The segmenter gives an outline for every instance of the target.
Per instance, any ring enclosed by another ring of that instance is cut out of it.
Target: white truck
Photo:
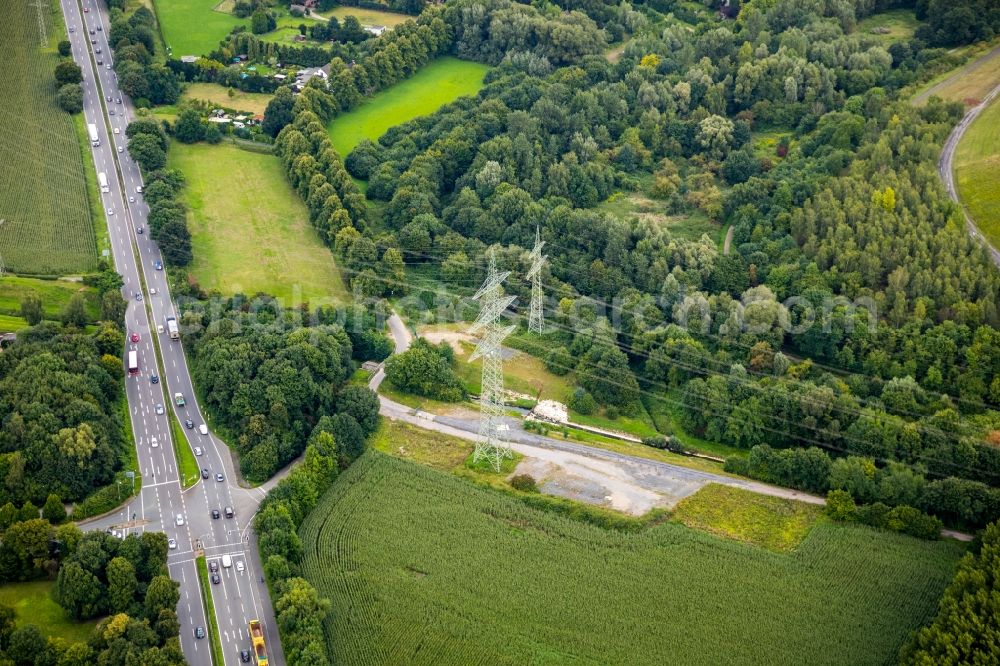
[[[92,146],[96,147],[100,145],[100,141],[98,133],[96,124],[92,123],[88,123],[88,132],[89,136]]]
[[[107,176],[105,172],[100,172],[98,175],[100,190],[103,193],[110,193]]]
[[[167,331],[171,339],[175,340],[179,339],[179,331],[177,323],[176,318],[172,316],[167,316],[166,319]]]

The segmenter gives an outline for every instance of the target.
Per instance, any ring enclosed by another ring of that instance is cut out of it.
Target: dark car
[[[219,519],[220,517],[220,511],[217,509],[212,509],[211,511],[211,515],[212,519]]]
[[[213,584],[218,584],[222,581],[219,575],[220,574],[215,573],[211,574],[211,580]]]
[[[249,663],[251,659],[251,654],[249,650],[243,649],[240,653],[240,658],[241,662],[245,663]]]
[[[203,628],[204,627],[198,626],[195,630],[194,634],[197,639],[203,639],[205,636],[205,632]]]
[[[210,474],[209,470],[204,468],[201,471],[202,478],[207,480],[209,478]]]
[[[150,380],[152,384],[156,384],[160,381],[159,380],[157,375],[153,374],[152,376],[151,374]]]
[[[185,423],[185,427],[188,429],[193,429],[194,425],[192,420],[188,419],[186,419],[184,423]]]
[[[218,570],[218,565],[219,567],[217,560],[209,560],[209,567],[210,571],[215,572],[219,571]]]

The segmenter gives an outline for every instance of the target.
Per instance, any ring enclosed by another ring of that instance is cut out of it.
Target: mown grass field
[[[995,99],[976,119],[967,130],[957,148],[954,159],[955,178],[959,196],[969,213],[994,247],[1000,246],[1000,99]]]
[[[262,93],[250,93],[232,89],[233,95],[229,95],[229,89],[219,84],[195,82],[197,83],[188,83],[181,97],[182,101],[197,99],[207,101],[218,107],[259,114],[263,114],[273,95]]]
[[[277,156],[244,151],[229,144],[216,145],[175,143],[169,150],[169,167],[181,169],[188,182],[181,195],[191,210],[188,217],[194,259],[188,270],[204,289],[216,289],[225,294],[263,292],[281,298],[288,307],[308,300],[313,305],[346,301],[348,296],[332,254],[310,224],[306,207],[287,181]]]
[[[823,506],[759,494],[738,488],[712,483],[680,502],[673,513],[673,518],[686,526],[707,531],[724,537],[757,545],[780,552],[788,552],[797,547],[823,518]]]
[[[36,296],[41,299],[44,316],[48,319],[56,319],[74,294],[81,293],[84,297],[88,318],[94,323],[100,315],[100,307],[99,298],[96,290],[81,283],[62,280],[45,280],[10,275],[0,279],[0,314],[19,315],[21,301],[29,296]]]
[[[0,605],[12,607],[16,612],[16,625],[35,624],[45,636],[61,638],[71,643],[87,641],[98,621],[75,622],[52,598],[54,583],[50,581],[33,581],[20,583],[7,583],[0,586]]]
[[[237,25],[245,25],[249,27],[249,19],[240,19],[231,14],[214,10],[220,0],[153,0],[157,16],[167,46],[172,49],[172,55],[178,58],[184,55],[204,55],[217,47],[219,42]]]
[[[966,52],[970,60],[961,66],[934,78],[916,92],[911,101],[917,105],[925,103],[932,94],[946,100],[962,102],[968,107],[979,103],[995,86],[1000,85],[1000,38],[995,38],[992,42],[969,45],[955,49],[956,52]]]
[[[0,5],[0,44],[4,45],[5,74],[0,79],[0,257],[7,271],[36,274],[68,274],[89,271],[96,265],[97,251],[87,194],[83,159],[78,145],[72,118],[57,106],[53,70],[58,61],[56,45],[60,37],[61,15],[44,2],[38,8],[26,2],[5,2]],[[39,11],[47,31],[47,48],[41,49]]]
[[[626,664],[882,664],[891,662],[907,634],[931,616],[962,549],[954,542],[926,542],[856,526],[817,525],[793,553],[777,553],[667,522],[639,532],[608,530],[528,506],[518,498],[433,469],[372,452],[342,475],[302,526],[305,575],[334,605],[323,626],[332,662],[346,665],[393,664],[544,664],[573,663]]]
[[[326,12],[320,12],[319,15],[329,18],[335,17],[341,22],[348,16],[355,16],[361,25],[367,27],[379,25],[390,27],[394,27],[408,20],[415,20],[416,17],[389,11],[382,11],[366,8],[346,6],[340,6]]]
[[[909,9],[897,9],[872,15],[859,22],[856,27],[855,34],[873,36],[888,46],[894,42],[911,38],[919,24],[914,11]],[[888,33],[872,32],[876,29],[888,29]]]
[[[451,57],[443,57],[430,62],[410,78],[400,82],[381,92],[350,112],[334,119],[328,129],[334,148],[344,157],[364,138],[375,141],[391,127],[420,116],[434,112],[441,106],[462,96],[473,95],[481,88],[488,66]]]

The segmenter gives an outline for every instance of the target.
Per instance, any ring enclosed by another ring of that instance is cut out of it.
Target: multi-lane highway
[[[109,228],[110,250],[116,269],[124,278],[123,294],[129,303],[126,315],[127,350],[137,352],[138,373],[126,376],[126,390],[138,457],[142,492],[118,512],[86,524],[90,529],[113,529],[122,533],[147,530],[163,531],[175,546],[168,553],[169,574],[180,583],[181,598],[178,607],[183,652],[192,665],[212,664],[208,640],[194,637],[197,626],[209,631],[194,560],[199,553],[219,564],[219,582],[213,585],[213,609],[220,629],[225,664],[240,664],[240,651],[250,649],[247,622],[258,618],[263,624],[271,664],[285,664],[270,600],[261,576],[262,567],[249,525],[264,491],[237,487],[232,457],[226,446],[201,425],[206,423],[196,400],[181,343],[166,334],[165,319],[176,314],[158,248],[150,238],[139,166],[128,156],[126,128],[135,111],[118,86],[107,36],[110,28],[106,6],[97,0],[60,0],[75,60],[83,69],[84,121],[98,126],[99,145],[91,146],[96,171],[107,179],[107,192],[100,193]],[[191,446],[208,477],[183,490],[171,439],[170,410],[183,425],[190,420],[191,428],[182,427],[187,439],[177,446]],[[174,395],[183,395],[185,406],[175,406]],[[220,566],[223,555],[230,555],[232,566]],[[233,509],[233,518],[227,518],[227,506]]]

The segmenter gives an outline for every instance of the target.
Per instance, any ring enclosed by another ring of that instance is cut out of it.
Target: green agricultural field
[[[348,296],[331,251],[324,245],[309,221],[305,205],[288,182],[277,157],[243,150],[229,144],[211,145],[174,143],[169,150],[169,167],[182,170],[188,182],[181,195],[190,209],[189,221],[194,259],[188,270],[204,289],[215,289],[226,294],[263,292],[281,298],[288,307],[308,300],[314,307],[322,302],[345,302]]]
[[[371,451],[351,467],[322,498],[302,527],[304,575],[333,603],[323,627],[332,662],[349,666],[384,664],[714,664],[883,664],[891,662],[908,634],[931,617],[963,547],[953,542],[927,542],[857,526],[818,524],[795,551],[782,554],[667,522],[638,532],[609,530],[528,506],[518,498],[433,469]]]
[[[249,19],[240,19],[229,13],[214,9],[220,4],[219,0],[153,0],[157,17],[166,43],[174,57],[186,55],[203,55],[215,49],[220,41],[237,25],[249,26]]]
[[[334,148],[344,157],[364,138],[375,141],[391,127],[433,112],[443,105],[462,96],[474,95],[482,86],[488,66],[451,57],[443,57],[429,63],[411,77],[377,94],[356,109],[335,119],[328,129]]]
[[[416,17],[400,13],[348,6],[340,6],[332,10],[318,14],[328,18],[335,17],[342,22],[347,16],[355,16],[361,25],[366,27],[380,25],[390,27],[394,27],[408,20],[415,20]]]
[[[228,89],[222,85],[211,83],[191,83],[186,86],[180,101],[196,99],[206,101],[218,107],[259,114],[263,114],[269,101],[274,95],[263,93],[249,93],[234,89]],[[232,90],[232,96],[228,93]]]
[[[887,47],[894,42],[911,39],[919,23],[913,10],[905,9],[898,9],[872,15],[861,21],[857,25],[855,33],[873,36],[882,42]],[[889,32],[881,32],[886,29]]]
[[[0,261],[8,271],[37,274],[61,274],[87,272],[96,266],[97,251],[87,194],[83,162],[72,118],[57,106],[53,70],[59,59],[54,48],[61,35],[61,15],[48,3],[5,2],[0,5],[0,40],[5,52],[5,75],[0,78]],[[40,49],[39,11],[47,31],[47,48]]]
[[[995,99],[977,118],[967,130],[957,148],[954,160],[955,175],[958,193],[969,213],[994,247],[1000,247],[1000,99]]]
[[[100,315],[100,303],[96,290],[81,283],[64,280],[46,280],[13,276],[0,277],[0,314],[19,315],[21,301],[29,296],[37,296],[41,300],[45,319],[56,319],[74,294],[79,293],[84,295],[87,315],[92,322],[96,321]]]
[[[55,602],[52,597],[54,583],[50,581],[33,581],[35,582],[7,583],[0,585],[0,605],[12,607],[16,612],[16,625],[35,624],[45,636],[62,638],[70,643],[83,642],[87,641],[98,621],[77,622],[71,619],[62,607]]]

